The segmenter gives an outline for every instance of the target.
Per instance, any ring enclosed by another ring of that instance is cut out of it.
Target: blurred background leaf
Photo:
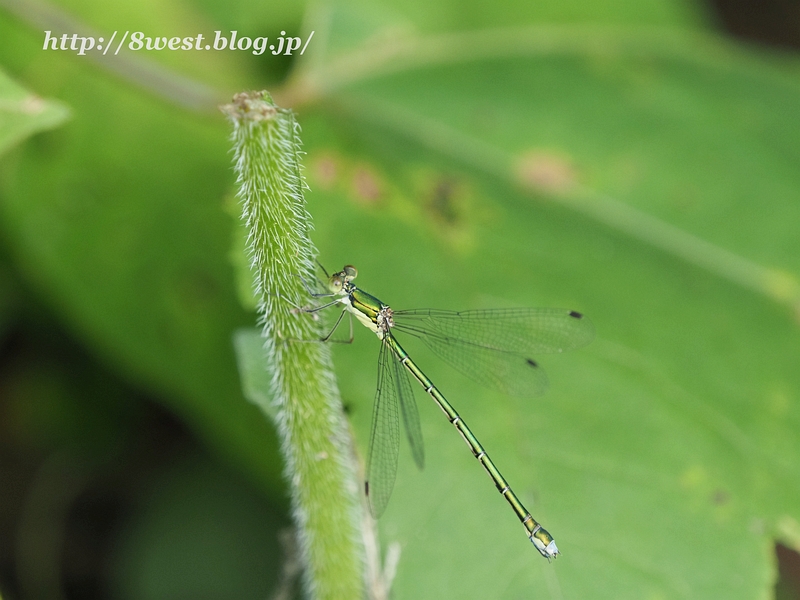
[[[151,557],[179,556],[209,533],[207,515],[243,514],[224,525],[257,562],[273,562],[285,516],[279,457],[271,428],[241,394],[231,334],[255,318],[241,307],[229,249],[241,244],[237,223],[223,207],[231,186],[226,125],[212,107],[241,89],[270,87],[278,100],[300,111],[316,241],[328,269],[355,263],[361,286],[396,308],[441,307],[563,306],[588,313],[599,331],[595,344],[579,352],[541,360],[552,380],[548,396],[526,403],[476,388],[409,341],[409,350],[469,422],[523,500],[555,537],[564,556],[549,566],[527,543],[516,520],[446,421],[421,394],[418,398],[429,460],[421,475],[403,450],[395,495],[379,525],[384,544],[400,540],[403,550],[392,597],[733,598],[794,597],[793,550],[800,550],[799,319],[800,62],[794,52],[730,41],[713,30],[722,8],[681,1],[504,3],[431,1],[382,4],[151,3],[135,10],[86,0],[52,9],[105,35],[117,28],[169,36],[232,30],[251,37],[316,33],[303,58],[228,52],[139,53],[114,64],[40,49],[48,13],[17,2],[0,15],[0,62],[27,89],[70,106],[72,120],[7,152],[0,162],[1,292],[8,310],[2,381],[4,466],[6,529],[19,547],[4,547],[0,589],[24,590],[24,567],[38,548],[68,548],[71,541],[19,541],[52,472],[67,459],[79,473],[48,495],[94,515],[91,490],[135,489],[137,502],[118,504],[102,541],[116,549],[111,560],[98,563],[101,597],[177,596],[187,568],[155,570]],[[355,344],[334,349],[340,384],[362,454],[368,439],[378,348],[374,338],[358,330]],[[246,598],[279,585],[274,564],[255,580],[228,589]],[[220,546],[198,554],[197,569],[235,543],[222,535]],[[198,443],[214,451],[208,472],[182,456],[205,456]],[[214,579],[254,577],[229,568]],[[169,487],[161,473],[178,473],[183,484]],[[258,521],[266,533],[237,535]],[[217,490],[234,481],[229,502]],[[107,473],[139,473],[134,482]],[[175,435],[181,451],[162,448]],[[187,497],[205,498],[189,510]],[[176,511],[188,520],[172,527]]]
[[[55,127],[64,121],[68,116],[68,110],[63,103],[50,101],[46,102],[15,84],[4,72],[0,71],[0,153],[26,137],[41,131]]]

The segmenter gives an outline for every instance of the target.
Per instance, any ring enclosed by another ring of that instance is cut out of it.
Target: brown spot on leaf
[[[718,489],[713,492],[712,499],[713,504],[718,505],[722,505],[726,504],[729,500],[729,494],[726,490],[722,489]]]
[[[310,175],[313,181],[314,185],[324,190],[332,190],[340,171],[339,161],[333,156],[329,154],[324,154],[312,159],[311,164]]]
[[[356,199],[365,204],[375,204],[383,197],[383,181],[372,169],[366,166],[358,166],[355,170],[352,179],[352,186]]]
[[[515,176],[523,186],[538,192],[555,194],[568,192],[575,182],[576,178],[576,173],[570,161],[562,156],[546,152],[532,152],[522,156],[517,165]]]
[[[443,221],[449,224],[454,224],[458,219],[458,213],[456,205],[457,183],[452,177],[442,176],[436,180],[431,191],[429,205],[434,214]]]

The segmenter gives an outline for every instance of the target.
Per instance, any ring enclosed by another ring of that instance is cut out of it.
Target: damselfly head
[[[353,280],[357,277],[357,269],[351,265],[347,265],[343,267],[342,273],[344,276],[346,282],[349,282]]]
[[[347,265],[339,272],[335,273],[329,278],[328,285],[330,291],[335,294],[348,290],[347,286],[357,275],[357,269],[351,265]]]

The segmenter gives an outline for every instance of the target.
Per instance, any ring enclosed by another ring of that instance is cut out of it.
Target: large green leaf
[[[405,56],[375,63],[341,88],[329,72],[312,70],[307,77],[329,86],[346,122],[334,126],[353,152],[343,152],[313,138],[323,113],[306,122],[313,204],[323,251],[361,268],[360,283],[396,308],[433,305],[449,308],[539,304],[579,308],[595,320],[599,338],[588,351],[541,361],[551,371],[552,391],[544,399],[524,405],[474,388],[427,359],[421,363],[460,409],[513,484],[556,538],[565,556],[549,566],[524,542],[515,520],[437,410],[422,409],[429,459],[426,474],[416,475],[407,459],[382,526],[385,538],[400,540],[405,549],[396,584],[397,597],[527,597],[536,589],[552,597],[706,597],[757,598],[767,594],[774,575],[774,539],[797,547],[800,514],[797,357],[798,176],[800,90],[794,80],[797,65],[742,51],[710,36],[664,30],[655,32],[595,30],[587,41],[569,27],[508,31],[524,50],[507,50],[501,59],[447,55],[448,44],[487,43],[487,38],[440,39],[442,52],[429,58],[412,48]],[[367,439],[374,373],[354,375],[375,359],[375,341],[369,350],[343,348],[337,355],[345,401],[351,400],[362,449]],[[331,61],[343,73],[360,66],[355,53]],[[541,48],[527,36],[550,35]]]
[[[323,261],[333,269],[350,262],[360,268],[359,285],[396,307],[564,306],[590,315],[599,334],[591,347],[568,355],[538,358],[550,374],[551,390],[541,399],[523,402],[477,388],[409,341],[407,348],[465,418],[533,514],[553,533],[564,556],[548,565],[527,542],[517,521],[454,431],[423,393],[419,397],[428,461],[421,475],[404,451],[393,499],[380,525],[383,540],[403,543],[393,598],[761,598],[769,596],[775,572],[774,541],[800,549],[800,422],[797,313],[800,99],[797,59],[731,45],[703,31],[690,6],[680,2],[543,4],[495,8],[476,2],[407,3],[397,9],[334,8],[311,21],[317,44],[280,96],[298,102],[308,156],[309,200]],[[75,76],[43,90],[75,106],[75,122],[46,142],[19,150],[0,187],[4,226],[27,273],[57,303],[72,326],[124,371],[169,391],[173,408],[265,481],[275,482],[277,455],[262,449],[270,430],[241,398],[229,337],[235,327],[251,320],[236,307],[233,277],[225,261],[233,224],[220,209],[229,178],[224,125],[185,115],[62,57]],[[378,349],[374,336],[359,331],[355,344],[335,348],[341,387],[362,452],[367,446]],[[206,81],[236,81],[239,88],[260,87],[253,56],[231,55]],[[30,86],[46,69],[20,57],[15,68]]]
[[[230,185],[227,127],[214,111],[210,117],[181,110],[146,90],[136,90],[71,52],[42,51],[40,31],[31,32],[18,23],[0,18],[0,35],[16,49],[5,57],[17,72],[26,74],[36,89],[67,100],[74,110],[69,125],[13,152],[3,166],[2,223],[21,267],[50,303],[61,310],[67,323],[125,376],[164,395],[172,408],[222,453],[253,474],[264,488],[279,494],[281,469],[271,428],[241,394],[230,340],[233,329],[253,321],[238,305],[228,258],[233,222],[224,212],[222,200]],[[146,30],[172,22],[176,32],[185,32],[190,24],[209,32],[201,17],[184,14],[179,8],[160,5],[125,23]],[[220,64],[207,75],[211,82],[230,81],[238,71],[223,55],[209,55],[208,64]],[[186,52],[172,57],[188,72],[201,68],[202,54]],[[185,94],[177,103],[184,106],[195,103]],[[149,63],[150,74],[160,68]],[[164,95],[172,100],[169,85]]]

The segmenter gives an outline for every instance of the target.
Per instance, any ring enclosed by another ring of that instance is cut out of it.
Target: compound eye
[[[331,292],[336,293],[342,290],[343,283],[342,278],[340,274],[337,274],[330,277],[329,282],[329,288]]]
[[[343,268],[342,272],[345,276],[345,281],[351,281],[357,277],[357,269],[351,265],[347,265]]]

